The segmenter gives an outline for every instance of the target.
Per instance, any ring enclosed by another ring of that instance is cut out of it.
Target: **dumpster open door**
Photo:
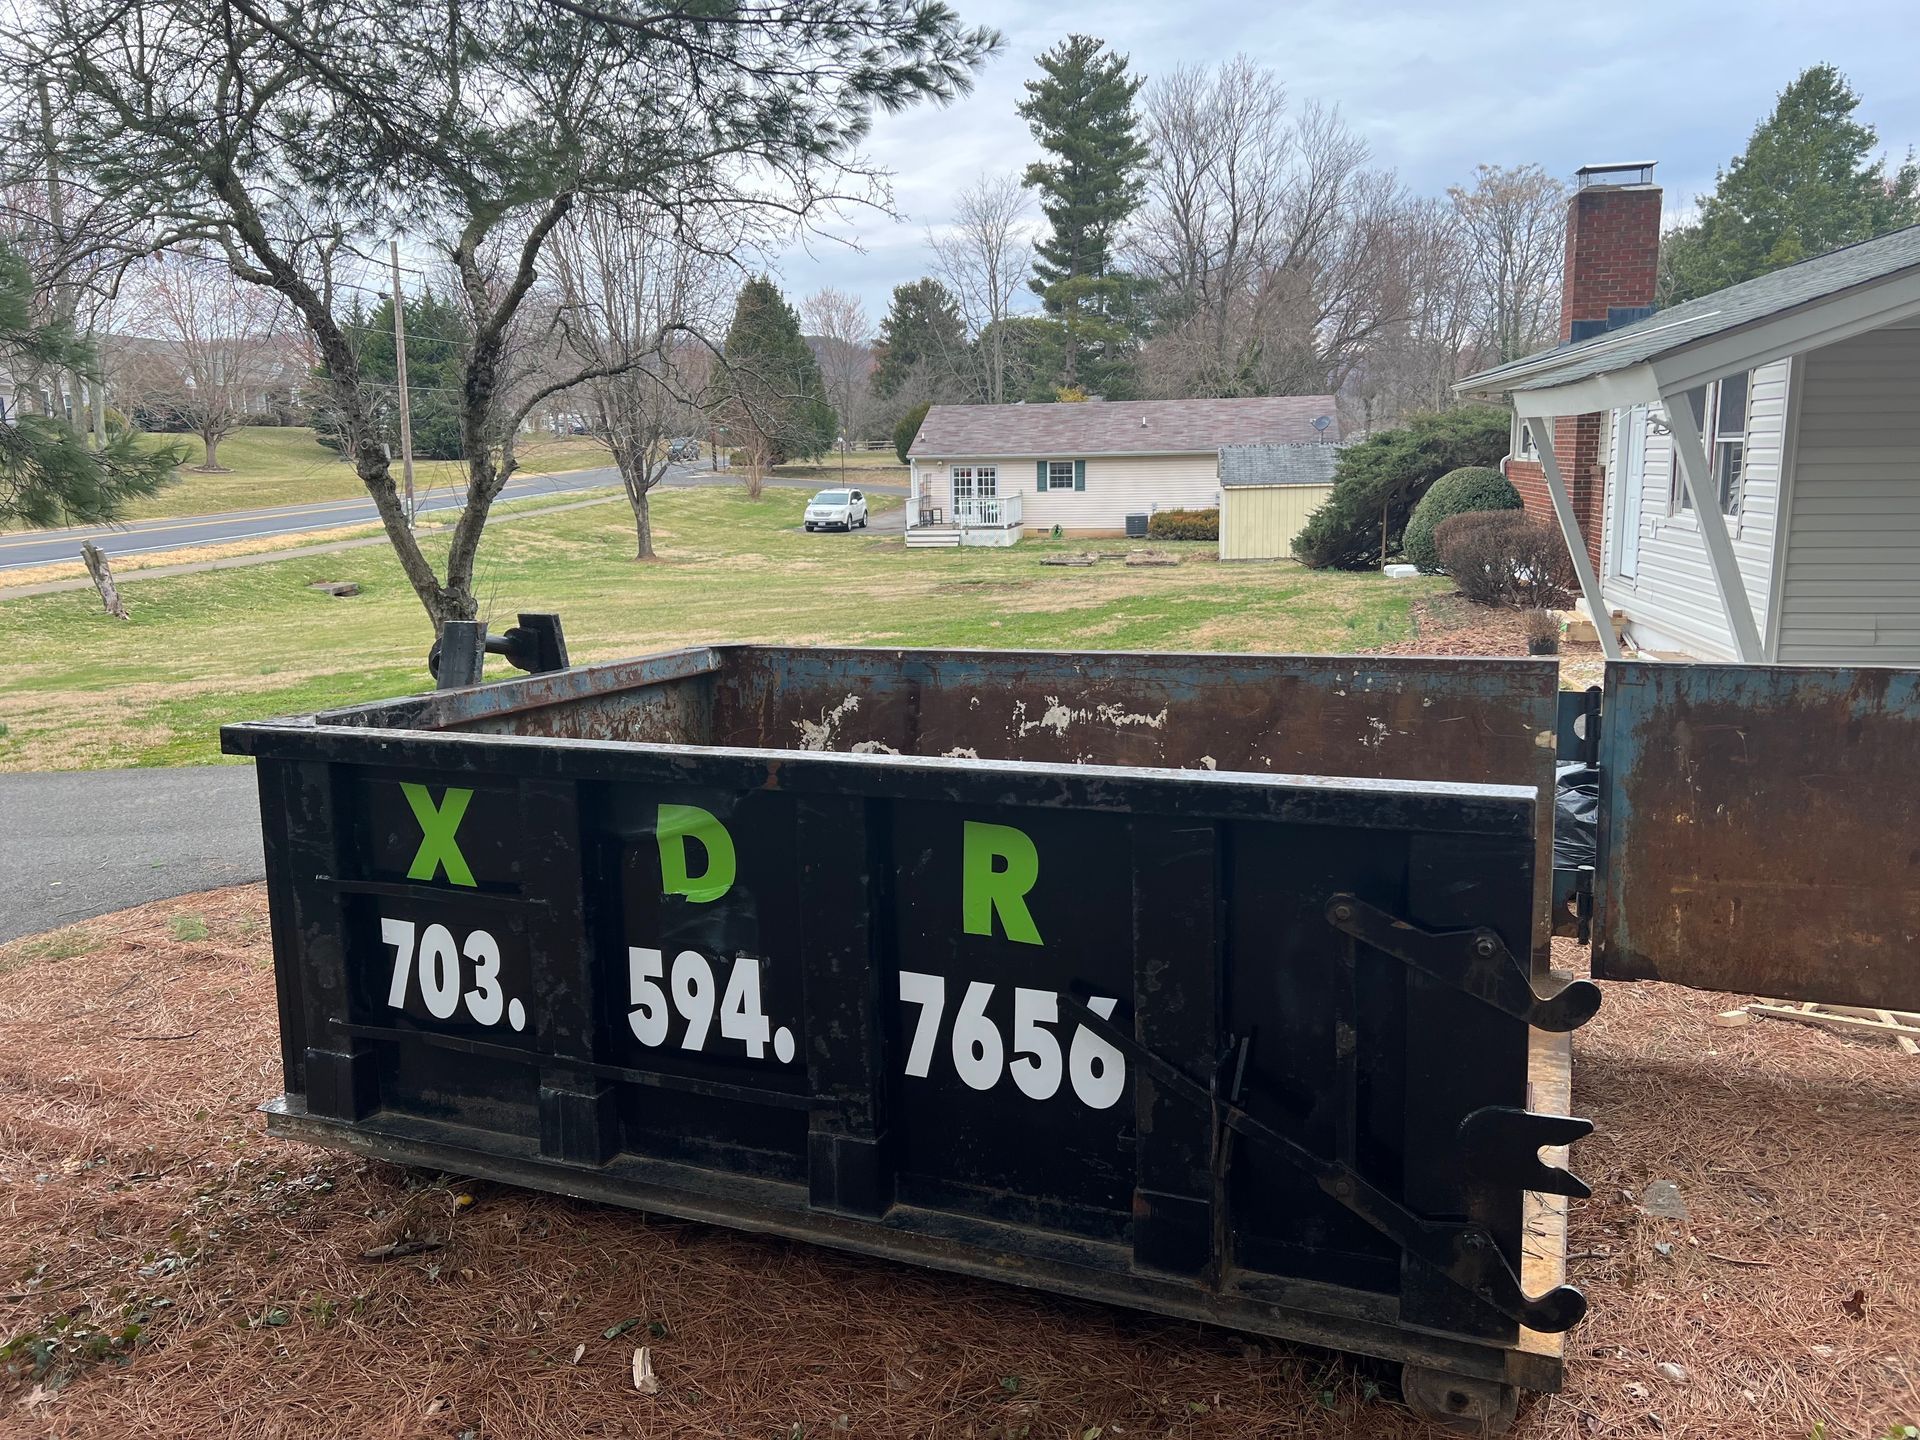
[[[1857,1006],[1914,1009],[1920,1003],[1920,672],[1884,668],[1637,663],[1609,664],[1603,701],[1601,802],[1593,972],[1600,979],[1664,979],[1697,988]]]

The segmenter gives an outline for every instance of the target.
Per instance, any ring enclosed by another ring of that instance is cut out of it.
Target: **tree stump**
[[[83,542],[81,549],[82,557],[92,578],[107,614],[123,620],[130,619],[129,613],[118,595],[107,556],[91,542]]]

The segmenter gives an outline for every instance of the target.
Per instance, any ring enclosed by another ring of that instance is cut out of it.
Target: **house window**
[[[1746,432],[1751,373],[1746,371],[1688,391],[1686,399],[1707,454],[1707,462],[1722,512],[1731,517],[1740,513]],[[1676,512],[1692,510],[1692,500],[1683,479],[1676,449],[1673,465],[1673,508]]]
[[[1514,458],[1525,460],[1538,460],[1538,452],[1533,433],[1533,422],[1516,418],[1514,433],[1511,443],[1511,451]]]
[[[1075,490],[1073,475],[1077,466],[1081,474],[1085,474],[1085,461],[1042,461],[1035,468],[1032,487],[1044,493],[1050,490]]]

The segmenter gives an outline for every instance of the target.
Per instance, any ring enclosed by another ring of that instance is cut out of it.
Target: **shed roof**
[[[1453,386],[1457,392],[1490,393],[1538,390],[1577,382],[1637,365],[1740,328],[1920,267],[1920,225],[1821,255],[1655,313],[1645,319],[1586,340],[1546,350],[1467,377]]]
[[[1331,483],[1341,444],[1322,441],[1308,443],[1224,445],[1219,450],[1219,479],[1223,487],[1298,485],[1322,485]]]
[[[1072,458],[1093,455],[1214,453],[1225,444],[1304,442],[1322,438],[1311,422],[1324,415],[1330,421],[1325,435],[1338,437],[1337,413],[1333,396],[1306,396],[998,405],[936,405],[929,410],[910,449],[911,458]]]

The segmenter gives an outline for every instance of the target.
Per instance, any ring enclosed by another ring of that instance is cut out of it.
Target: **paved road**
[[[0,775],[0,942],[153,900],[263,878],[261,843],[253,767],[244,766]]]
[[[81,542],[89,540],[111,556],[190,548],[372,523],[379,519],[371,499],[360,498],[104,526],[73,527],[0,536],[0,571],[76,559]],[[527,475],[509,481],[501,499],[527,499],[619,485],[618,471],[611,466],[566,473]],[[708,464],[695,467],[673,467],[662,484],[673,488],[741,483],[738,472],[714,472]],[[446,488],[429,494],[419,502],[420,514],[459,510],[464,492]],[[779,487],[817,489],[826,481],[776,477],[767,482]],[[905,494],[904,486],[882,485],[870,487],[880,493]]]

